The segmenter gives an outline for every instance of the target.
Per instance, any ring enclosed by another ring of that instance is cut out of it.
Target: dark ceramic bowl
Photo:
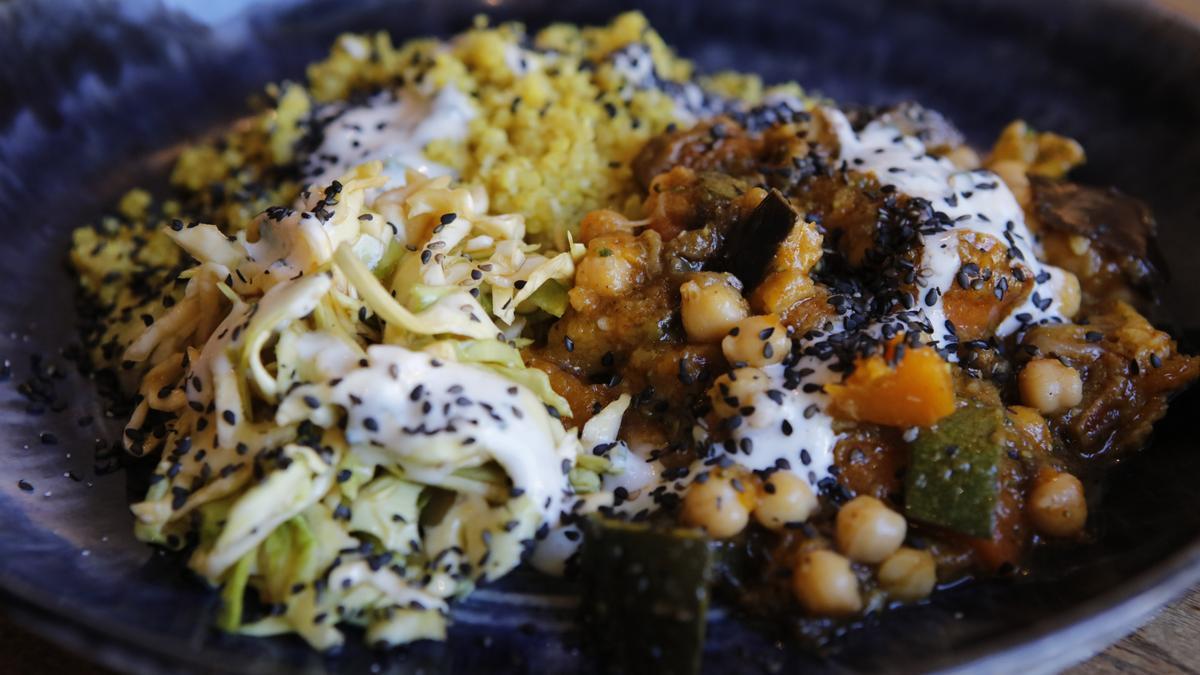
[[[449,642],[378,654],[352,644],[338,659],[313,654],[297,639],[252,640],[221,635],[209,628],[215,598],[171,560],[132,538],[126,472],[110,470],[114,458],[96,441],[117,437],[93,384],[75,373],[68,358],[74,336],[71,280],[63,264],[71,227],[92,219],[123,190],[161,176],[175,146],[237,118],[247,98],[269,81],[299,77],[341,31],[387,29],[398,37],[456,32],[478,11],[536,26],[557,19],[594,23],[612,17],[625,3],[564,0],[243,2],[236,0],[71,3],[33,0],[0,3],[0,361],[8,383],[0,387],[0,590],[5,608],[44,635],[121,670],[236,672],[596,671],[574,622],[572,588],[531,575],[518,575],[460,605]],[[801,83],[847,102],[880,103],[915,98],[947,113],[981,146],[1013,116],[1079,138],[1091,156],[1083,180],[1117,185],[1150,201],[1159,216],[1165,254],[1175,274],[1166,303],[1183,338],[1200,326],[1200,239],[1192,233],[1200,207],[1200,30],[1143,4],[1090,0],[1053,3],[1034,0],[994,2],[831,0],[672,3],[658,0],[640,4],[668,40],[706,68],[735,67]],[[706,666],[711,672],[771,670],[1049,670],[1082,658],[1130,629],[1150,612],[1200,579],[1200,453],[1193,448],[1200,395],[1179,398],[1149,449],[1113,471],[1094,515],[1095,541],[1059,557],[1048,575],[960,586],[937,595],[930,603],[871,618],[819,653],[782,642],[747,622],[719,613],[712,620]]]

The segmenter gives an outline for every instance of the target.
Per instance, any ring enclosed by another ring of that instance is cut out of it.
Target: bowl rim
[[[1165,605],[1183,596],[1189,589],[1200,584],[1200,532],[1175,552],[1100,594],[1082,601],[1069,609],[1014,630],[981,639],[965,648],[942,654],[921,666],[933,673],[1010,673],[1019,669],[1028,674],[1056,672],[1090,658],[1145,623]],[[143,632],[63,604],[59,598],[28,583],[22,577],[0,568],[0,611],[17,625],[82,658],[119,671],[155,673],[166,672],[290,672],[295,669],[278,662],[214,663],[200,658],[196,649],[176,649],[178,641],[147,640]],[[1092,0],[1092,5],[1173,24],[1183,39],[1200,46],[1200,5],[1190,5],[1180,0]],[[900,671],[912,670],[912,666],[900,665]],[[1090,3],[1075,3],[1081,9]]]

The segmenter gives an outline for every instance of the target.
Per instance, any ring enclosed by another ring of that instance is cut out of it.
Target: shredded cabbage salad
[[[189,567],[222,591],[221,628],[253,635],[296,633],[321,650],[342,644],[341,624],[361,624],[373,645],[445,637],[448,602],[513,569],[538,535],[556,526],[562,500],[600,485],[600,473],[620,471],[581,448],[614,440],[629,397],[616,401],[581,430],[566,427],[571,412],[542,371],[526,367],[518,349],[528,342],[520,335],[530,317],[562,315],[581,244],[551,256],[524,242],[525,226],[520,214],[491,214],[485,192],[409,171],[403,186],[389,190],[381,163],[368,161],[323,188],[311,188],[294,207],[271,207],[235,237],[210,224],[173,222],[167,235],[196,261],[178,277],[186,288],[171,308],[134,338],[124,354],[125,368],[139,378],[139,403],[125,431],[127,448],[136,453],[149,428],[163,434],[163,452],[144,500],[134,505],[138,537],[171,548],[191,548]]]

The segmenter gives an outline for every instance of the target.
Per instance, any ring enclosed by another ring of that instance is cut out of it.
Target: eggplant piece
[[[636,180],[643,190],[648,190],[654,178],[681,164],[684,150],[698,135],[695,131],[665,132],[649,139],[632,161],[631,168]]]
[[[781,192],[773,188],[764,199],[741,225],[729,232],[719,262],[722,270],[732,273],[742,282],[747,293],[754,289],[763,279],[780,245],[791,232],[800,217],[799,213]]]
[[[1114,188],[1100,188],[1032,175],[1030,179],[1035,213],[1040,223],[1047,229],[1087,238],[1105,257],[1116,262],[1131,286],[1145,292],[1151,291],[1164,277],[1166,268],[1156,244],[1156,224],[1150,209],[1145,203]]]
[[[911,448],[912,454],[906,477],[905,507],[908,517],[974,537],[991,538],[995,526],[996,512],[1001,490],[1000,470],[1006,454],[1003,432],[1004,416],[1000,407],[969,406],[959,410],[930,428],[922,430]]]
[[[582,548],[580,569],[583,586],[583,608],[590,641],[608,672],[686,674],[700,671],[714,566],[711,541],[697,530],[665,527],[594,517],[584,521],[585,540]]]
[[[700,172],[713,171],[739,176],[748,176],[756,173],[763,147],[761,136],[750,133],[727,115],[704,121],[689,129],[665,132],[649,139],[632,161],[631,168],[641,188],[648,190],[655,177],[681,166]]]

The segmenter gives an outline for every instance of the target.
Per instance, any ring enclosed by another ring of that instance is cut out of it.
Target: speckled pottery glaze
[[[247,98],[269,81],[298,76],[345,30],[388,29],[397,37],[457,32],[479,13],[539,26],[554,20],[599,23],[632,4],[579,0],[391,1],[339,2],[335,0],[70,2],[14,0],[0,7],[0,232],[0,488],[0,595],[4,608],[45,636],[124,672],[592,672],[598,669],[576,620],[577,596],[571,584],[520,571],[456,607],[450,640],[380,653],[351,642],[339,656],[314,654],[297,638],[258,640],[223,635],[210,628],[216,599],[175,560],[134,540],[127,502],[137,488],[135,474],[119,468],[106,442],[118,434],[94,385],[76,372],[68,358],[75,333],[71,278],[63,265],[70,228],[94,218],[126,188],[160,180],[176,146],[238,118]],[[1014,117],[1079,138],[1090,154],[1082,181],[1116,185],[1151,202],[1159,218],[1163,251],[1174,274],[1162,313],[1185,341],[1200,327],[1200,237],[1195,236],[1200,204],[1200,30],[1139,3],[1101,0],[910,1],[656,1],[636,3],[672,45],[707,69],[734,67],[776,80],[793,79],[842,101],[874,104],[916,99],[947,114],[979,145]],[[1126,631],[1158,606],[1200,579],[1200,459],[1189,422],[1200,412],[1200,392],[1179,398],[1149,449],[1113,470],[1094,516],[1095,539],[1078,549],[1054,555],[1053,574],[958,585],[922,605],[868,618],[820,649],[800,645],[718,607],[713,613],[705,664],[707,672],[900,671],[1045,672],[1083,657]]]

